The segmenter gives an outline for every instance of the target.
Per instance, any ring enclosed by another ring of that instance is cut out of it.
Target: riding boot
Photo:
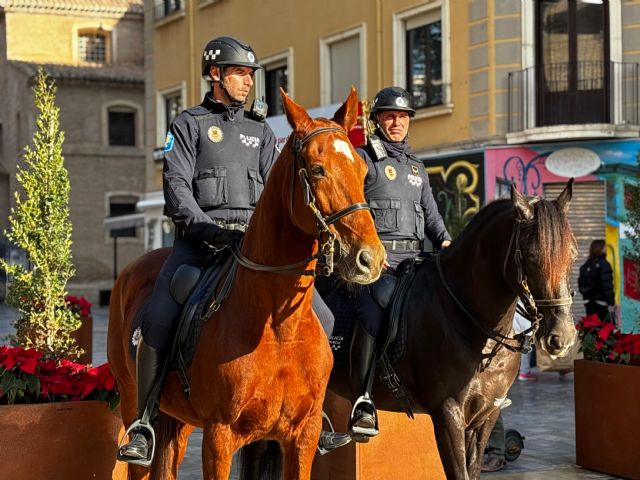
[[[366,442],[369,438],[378,434],[378,425],[376,411],[369,391],[367,391],[369,376],[376,355],[376,338],[368,333],[360,323],[356,321],[350,348],[350,365],[349,376],[353,407],[350,422],[350,432],[355,441]]]
[[[148,424],[141,422],[154,387],[157,381],[161,381],[160,377],[165,361],[164,349],[158,349],[147,345],[142,338],[137,348],[136,365],[136,378],[138,418],[130,428],[130,441],[119,448],[118,459],[122,461],[144,465],[150,464],[152,457],[150,450],[155,435],[151,424],[156,412],[150,412]],[[156,409],[157,398],[151,408]]]

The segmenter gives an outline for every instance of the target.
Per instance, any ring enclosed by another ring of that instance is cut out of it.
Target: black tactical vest
[[[264,124],[247,118],[233,122],[225,122],[221,114],[196,115],[192,114],[198,123],[200,135],[198,145],[193,183],[194,197],[203,211],[218,209],[248,209],[253,210],[262,191],[264,182],[259,171],[260,148],[263,137]]]
[[[410,159],[406,162],[400,162],[393,158],[388,157],[378,161],[372,156],[374,166],[376,170],[376,180],[365,187],[365,196],[374,215],[376,229],[381,240],[406,239],[416,239],[423,242],[425,225],[424,214],[421,202],[423,184],[426,180],[426,173],[422,164],[415,160]]]

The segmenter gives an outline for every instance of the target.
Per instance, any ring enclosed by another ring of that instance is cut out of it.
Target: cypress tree
[[[16,329],[15,342],[25,347],[37,349],[51,358],[73,357],[80,353],[69,333],[80,327],[80,320],[67,306],[64,299],[66,284],[74,273],[71,257],[71,225],[68,208],[70,184],[62,153],[64,134],[59,127],[59,108],[55,103],[56,87],[40,67],[34,87],[34,100],[37,111],[36,128],[31,145],[27,145],[22,160],[17,169],[16,177],[21,189],[14,194],[15,202],[9,218],[10,228],[5,232],[8,239],[26,252],[29,265],[26,269],[20,265],[9,265],[0,258],[0,265],[13,278],[5,301],[19,310],[19,317],[15,324]]]

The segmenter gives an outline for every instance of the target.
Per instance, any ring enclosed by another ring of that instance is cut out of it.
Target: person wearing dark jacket
[[[448,248],[451,240],[437,207],[423,163],[412,153],[408,141],[409,120],[415,115],[411,94],[399,87],[387,87],[378,92],[373,101],[370,117],[376,127],[374,135],[370,135],[366,145],[356,149],[367,164],[368,172],[365,181],[365,197],[371,208],[377,232],[387,252],[387,263],[391,273],[405,259],[416,257],[422,251],[425,238],[429,239],[436,249]],[[350,430],[355,440],[364,441],[378,433],[376,411],[367,386],[368,377],[376,356],[377,337],[382,330],[385,317],[384,312],[372,298],[371,286],[361,288],[350,350],[350,367],[349,372],[353,406],[350,422]]]
[[[614,312],[615,306],[615,295],[613,281],[613,271],[611,266],[606,259],[606,244],[604,240],[594,240],[591,244],[588,260],[580,267],[578,283],[580,292],[583,297],[587,315],[591,315],[596,314],[602,320],[612,320],[610,313]]]
[[[180,113],[170,125],[164,149],[163,184],[166,214],[173,221],[176,231],[174,245],[159,274],[142,323],[142,335],[137,347],[136,365],[138,418],[142,417],[155,383],[162,381],[161,372],[170,348],[181,307],[170,295],[171,278],[181,264],[189,264],[204,268],[211,264],[214,252],[240,240],[245,232],[264,184],[279,153],[275,136],[264,120],[264,112],[244,110],[245,101],[253,85],[254,72],[261,67],[252,48],[237,38],[222,36],[211,40],[204,49],[202,57],[202,76],[212,85],[201,104]],[[129,442],[118,450],[118,459],[144,465],[151,460],[152,425],[138,422]],[[348,443],[349,435],[322,431],[319,447],[326,451]],[[323,325],[333,325],[333,316],[318,294],[314,295],[313,308]]]

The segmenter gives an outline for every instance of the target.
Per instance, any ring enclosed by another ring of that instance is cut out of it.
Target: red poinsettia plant
[[[50,402],[90,400],[106,400],[112,410],[119,404],[119,396],[115,380],[107,363],[96,367],[74,363],[66,359],[58,360],[48,359],[40,352],[34,349],[26,349],[20,346],[0,346],[0,405],[43,403]]]
[[[583,317],[576,326],[579,337],[582,342],[581,350],[586,360],[598,361],[608,363],[614,363],[640,366],[640,334],[621,332],[613,323],[600,320],[596,314]]]
[[[91,315],[91,308],[93,304],[87,300],[84,296],[65,295],[64,299],[66,303],[68,308],[71,310],[77,315],[81,317],[87,317]]]

